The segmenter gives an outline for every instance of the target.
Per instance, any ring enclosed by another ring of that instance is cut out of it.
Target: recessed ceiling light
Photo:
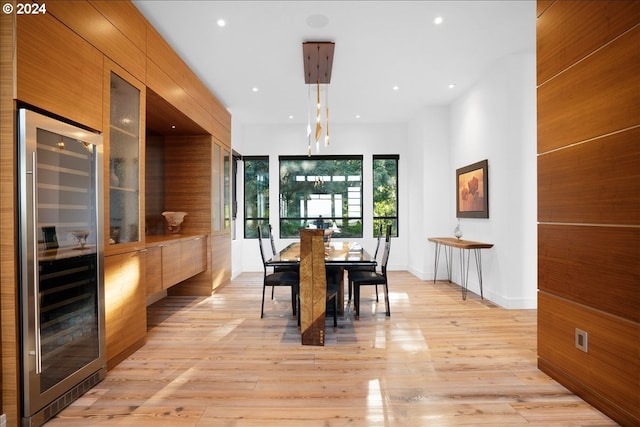
[[[393,86],[393,90],[395,91],[398,91],[399,90],[399,86],[395,85],[397,86]]]
[[[440,16],[439,16],[434,19],[434,23],[437,25],[441,24],[443,22],[443,18]]]
[[[448,88],[452,89],[452,87],[453,89],[456,85],[452,83],[448,85]]]
[[[314,28],[321,28],[326,27],[329,23],[329,19],[327,16],[319,14],[314,14],[316,15],[310,15],[310,16],[306,18],[306,22],[309,27]]]
[[[171,129],[176,129],[176,126],[175,125],[171,125]]]
[[[289,115],[288,117],[289,119],[293,119],[295,117],[293,115]]]
[[[253,92],[257,92],[260,90],[256,87],[253,87],[252,90]]]
[[[217,21],[217,25],[220,27],[225,27],[226,25],[226,21],[223,19],[218,19]]]
[[[360,119],[361,117],[358,113],[355,117],[356,119]]]

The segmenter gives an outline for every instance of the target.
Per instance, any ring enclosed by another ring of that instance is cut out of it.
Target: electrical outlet
[[[588,334],[587,332],[577,328],[575,330],[575,346],[580,350],[586,353],[588,352]]]

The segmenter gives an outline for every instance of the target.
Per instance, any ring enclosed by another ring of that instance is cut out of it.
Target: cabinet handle
[[[146,252],[149,250],[145,248],[146,249],[142,249],[138,251],[141,253]]]
[[[37,212],[37,155],[35,150],[32,154],[32,202],[33,250],[33,300],[34,314],[35,366],[35,373],[39,375],[42,371],[41,352],[41,346],[39,302],[39,276],[38,253],[37,222],[38,224]]]

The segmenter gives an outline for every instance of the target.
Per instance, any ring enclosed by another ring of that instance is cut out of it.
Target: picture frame
[[[456,214],[457,218],[489,218],[488,160],[486,159],[455,170],[456,172]]]

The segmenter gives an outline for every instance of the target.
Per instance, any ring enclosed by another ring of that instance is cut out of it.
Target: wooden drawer
[[[181,242],[166,243],[162,247],[162,288],[165,289],[182,281],[181,264]]]
[[[156,293],[162,291],[163,287],[162,276],[162,248],[159,246],[147,247],[146,258],[146,272],[145,276],[146,286],[146,295],[148,296]]]
[[[183,241],[181,249],[181,267],[183,280],[193,276],[205,270],[206,270],[206,247],[205,245],[206,239],[202,238],[193,238],[195,239]]]

